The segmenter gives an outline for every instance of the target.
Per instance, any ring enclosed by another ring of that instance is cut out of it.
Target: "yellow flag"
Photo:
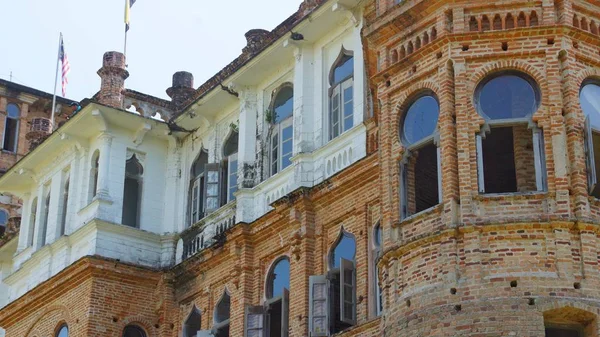
[[[126,27],[126,31],[130,30],[129,29],[130,21],[130,11],[131,7],[135,2],[137,0],[125,0],[125,11],[124,20]]]

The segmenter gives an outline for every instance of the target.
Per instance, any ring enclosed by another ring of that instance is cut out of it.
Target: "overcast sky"
[[[131,27],[128,35],[127,58],[130,74],[125,87],[167,99],[165,91],[171,84],[172,73],[183,69],[194,74],[196,88],[239,55],[246,42],[244,33],[253,28],[272,29],[297,10],[302,0],[137,0],[131,11]],[[123,20],[125,0],[1,0],[3,33],[0,51],[0,78],[9,79],[11,71],[14,82],[52,93],[55,74],[59,32],[64,33],[65,47],[71,65],[66,97],[77,100],[92,96],[99,90],[100,80],[96,72],[101,66],[103,52],[112,50],[123,51],[124,28]]]

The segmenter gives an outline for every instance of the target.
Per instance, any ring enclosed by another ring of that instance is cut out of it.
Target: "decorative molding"
[[[143,123],[134,134],[132,138],[133,143],[137,146],[141,145],[144,139],[146,134],[151,130],[152,130],[152,126],[148,123]]]

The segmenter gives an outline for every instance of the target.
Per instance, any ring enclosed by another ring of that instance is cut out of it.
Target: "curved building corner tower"
[[[498,2],[377,0],[368,5],[367,22],[363,34],[378,122],[381,178],[380,182],[383,204],[384,250],[379,266],[386,310],[380,325],[386,336],[597,336],[600,307],[599,229],[600,219],[600,186],[597,182],[600,164],[600,7],[596,1],[506,1]]]

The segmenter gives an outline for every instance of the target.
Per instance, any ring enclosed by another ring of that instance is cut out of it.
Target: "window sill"
[[[436,205],[422,211],[418,213],[412,215],[399,221],[394,224],[395,227],[401,227],[405,225],[406,224],[414,222],[424,218],[427,218],[433,214],[440,215],[442,215],[441,214],[443,210],[443,203],[441,203]]]
[[[89,204],[85,206],[77,212],[78,215],[82,215],[84,213],[88,210],[96,205],[104,204],[108,205],[112,205],[113,201],[109,198],[104,196],[96,195]]]
[[[522,192],[500,193],[478,194],[473,198],[480,201],[493,200],[500,200],[504,199],[517,200],[533,200],[537,199],[541,200],[547,198],[551,194],[547,191],[534,191],[530,192]]]

